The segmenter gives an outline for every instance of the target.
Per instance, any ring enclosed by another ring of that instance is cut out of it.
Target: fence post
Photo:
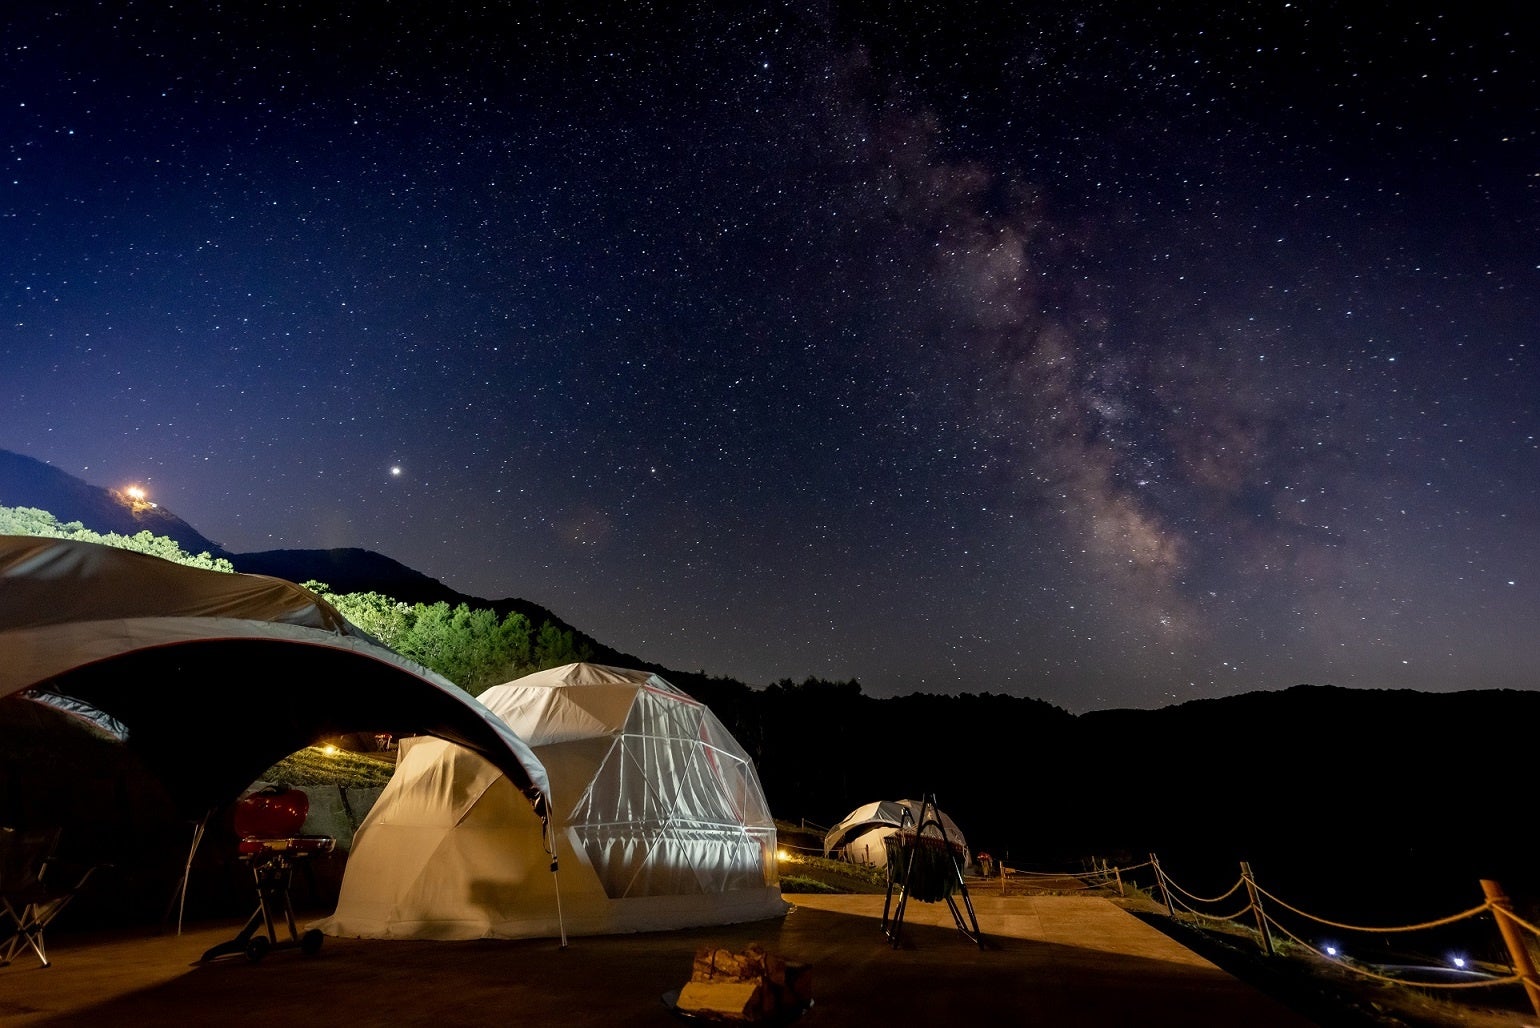
[[[1006,895],[1006,868],[1003,860],[997,862],[999,870],[1001,896]]]
[[[1482,879],[1481,884],[1489,906],[1494,912],[1496,922],[1509,951],[1514,969],[1521,979],[1527,995],[1536,1014],[1540,1016],[1540,985],[1523,936],[1518,926],[1511,918],[1511,902],[1497,881]]]
[[[1165,906],[1169,916],[1175,919],[1175,912],[1167,889],[1164,882],[1163,872],[1155,854],[1151,851],[1149,858],[1155,872],[1156,884],[1161,901]]]
[[[1240,864],[1243,880],[1247,888],[1250,905],[1255,914],[1257,924],[1264,952],[1269,956],[1275,955],[1274,949],[1260,897],[1248,862],[1242,860]]]
[[[1126,895],[1121,877],[1120,870],[1117,866],[1112,868],[1115,877],[1117,893],[1121,897],[1125,897]]]

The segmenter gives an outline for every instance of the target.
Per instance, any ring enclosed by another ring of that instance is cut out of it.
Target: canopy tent
[[[886,866],[887,854],[885,840],[898,829],[907,810],[911,827],[915,826],[922,812],[922,801],[903,799],[869,803],[854,810],[826,833],[824,844],[824,856],[880,867]],[[949,841],[960,855],[965,866],[970,862],[967,846],[963,833],[949,816],[932,806],[929,813],[939,821]]]
[[[538,758],[506,725],[454,684],[388,650],[349,624],[336,610],[305,589],[275,578],[202,570],[103,545],[46,538],[0,536],[0,711],[35,687],[81,701],[124,726],[127,745],[162,782],[183,813],[196,817],[233,798],[277,760],[326,736],[355,731],[434,734],[480,753],[541,808],[548,805],[549,783]]]
[[[530,745],[547,770],[559,802],[551,817],[561,872],[559,897],[536,821],[497,770],[459,746],[435,740],[403,740],[397,771],[355,836],[334,916],[319,925],[328,934],[375,938],[513,938],[555,936],[564,929],[573,934],[602,934],[750,921],[784,914],[775,861],[776,833],[755,769],[744,751],[710,710],[660,677],[646,672],[579,663],[543,671],[487,690],[478,698]]]

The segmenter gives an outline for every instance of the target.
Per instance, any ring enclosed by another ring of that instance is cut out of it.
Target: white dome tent
[[[785,913],[775,862],[776,834],[756,773],[744,750],[707,708],[655,674],[581,663],[543,671],[487,690],[479,699],[530,746],[549,774],[560,896],[535,814],[501,773],[469,750],[435,739],[403,739],[399,768],[355,836],[335,914],[319,925],[328,934],[372,938],[515,938],[645,931],[763,919]]]
[[[907,810],[911,827],[918,821],[922,808],[922,801],[903,799],[872,802],[856,808],[825,834],[824,856],[882,868],[887,864],[886,838],[897,831]],[[964,835],[953,820],[939,809],[932,807],[930,812],[944,828],[947,840],[958,853],[964,866],[971,862]]]

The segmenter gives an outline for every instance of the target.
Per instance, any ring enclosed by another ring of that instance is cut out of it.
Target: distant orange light
[[[136,485],[128,487],[125,491],[126,495],[136,502],[143,502],[147,496],[146,492],[143,487]]]

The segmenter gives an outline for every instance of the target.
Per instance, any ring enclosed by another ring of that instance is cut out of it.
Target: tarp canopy
[[[908,813],[907,827],[917,830],[922,812],[923,801],[903,799],[872,802],[855,809],[825,834],[824,855],[879,867],[886,865],[887,858],[884,840],[898,829]],[[937,820],[947,840],[962,858],[964,865],[970,862],[966,841],[961,830],[949,816],[933,805],[925,813],[926,821]]]
[[[204,570],[98,544],[34,537],[0,536],[0,713],[34,687],[82,701],[127,728],[127,744],[162,782],[181,810],[194,817],[234,798],[266,769],[290,753],[332,735],[360,731],[435,735],[478,752],[505,774],[519,792],[548,806],[549,786],[545,770],[523,740],[458,686],[373,641],[311,592],[281,579]]]
[[[437,740],[403,740],[397,771],[355,836],[334,916],[319,925],[328,934],[374,938],[511,938],[656,930],[757,920],[785,913],[775,861],[776,832],[755,771],[746,753],[710,710],[654,673],[581,663],[543,671],[487,690],[479,698],[530,745],[548,771],[559,805],[552,813],[563,921],[558,923],[557,877],[545,873],[551,860],[535,820],[495,768],[460,747]]]

